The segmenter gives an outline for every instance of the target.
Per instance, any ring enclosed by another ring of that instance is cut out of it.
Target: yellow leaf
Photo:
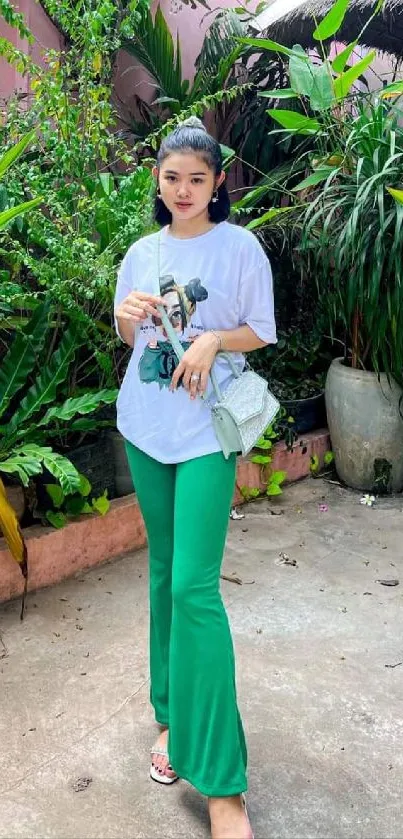
[[[102,57],[100,53],[99,52],[94,55],[93,62],[93,72],[99,75],[101,71],[102,65]]]
[[[397,203],[403,204],[403,190],[400,190],[389,187],[387,187],[387,190],[393,198],[399,202]]]
[[[8,500],[5,487],[0,477],[0,529],[2,532],[12,555],[19,565],[25,580],[20,619],[23,618],[25,598],[27,590],[28,579],[27,548],[14,510]]]

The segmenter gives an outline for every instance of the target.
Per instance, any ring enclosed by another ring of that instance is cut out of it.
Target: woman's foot
[[[238,795],[229,797],[219,797],[209,798],[209,812],[211,823],[211,833],[212,839],[253,839],[253,834],[247,813],[243,796]]]
[[[168,729],[161,730],[161,732],[156,742],[153,747],[156,751],[151,750],[152,770],[154,769],[157,777],[153,777],[156,781],[159,777],[175,780],[177,777],[169,763],[169,758],[167,753]],[[158,754],[159,750],[164,754]]]

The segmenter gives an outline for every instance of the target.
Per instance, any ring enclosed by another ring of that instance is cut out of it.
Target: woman
[[[190,118],[162,141],[154,173],[158,185],[155,219],[163,229],[136,242],[126,253],[119,272],[115,301],[116,330],[133,351],[118,399],[118,427],[125,439],[129,464],[148,535],[150,562],[150,641],[151,701],[161,733],[152,749],[151,778],[167,785],[182,777],[208,797],[212,839],[251,839],[252,833],[244,802],[247,756],[244,733],[237,705],[233,648],[228,621],[219,590],[220,572],[235,481],[236,454],[225,460],[213,429],[209,407],[202,394],[212,395],[208,376],[213,365],[223,391],[233,378],[227,361],[216,354],[220,350],[230,351],[240,371],[244,368],[244,354],[276,341],[271,269],[263,250],[253,233],[227,222],[230,210],[220,147],[197,118]],[[180,364],[162,324],[157,305],[163,305],[185,351]],[[160,295],[155,294],[155,278],[159,276]]]

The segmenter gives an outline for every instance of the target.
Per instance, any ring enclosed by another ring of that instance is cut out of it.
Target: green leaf
[[[335,101],[335,97],[333,85],[333,78],[331,72],[330,66],[328,62],[324,62],[317,66],[313,66],[313,82],[310,94],[310,104],[313,111],[321,111],[329,110],[333,105]]]
[[[267,464],[271,462],[271,458],[267,456],[261,455],[256,455],[251,458],[251,462],[257,464],[263,465]]]
[[[298,94],[290,88],[285,88],[283,89],[273,90],[269,91],[259,92],[258,95],[260,97],[276,99],[291,99],[296,98]]]
[[[58,509],[62,506],[64,499],[65,501],[65,496],[63,491],[60,485],[54,484],[46,484],[45,488],[52,501],[54,506]]]
[[[318,472],[320,464],[319,458],[317,455],[313,455],[310,459],[310,470],[312,474],[316,474]]]
[[[79,492],[82,497],[87,498],[91,491],[91,484],[86,476],[82,474],[79,475],[80,479]]]
[[[262,227],[263,225],[267,224],[275,219],[280,216],[293,211],[297,208],[291,207],[284,207],[282,208],[275,208],[268,211],[261,217],[253,220],[246,225],[247,229],[251,230]]]
[[[285,129],[308,135],[318,133],[321,129],[321,125],[317,120],[305,116],[299,113],[293,111],[278,109],[270,109],[266,112]]]
[[[78,490],[80,485],[80,477],[78,472],[74,465],[65,457],[55,452],[48,446],[42,446],[32,443],[25,443],[24,445],[14,450],[13,455],[27,456],[41,463],[60,483],[65,494],[66,495],[72,494]]]
[[[267,496],[271,497],[278,496],[283,494],[283,492],[280,486],[276,483],[269,483],[266,492]]]
[[[388,187],[386,187],[386,188],[388,192],[398,203],[403,204],[403,190],[399,190],[394,188]]]
[[[66,499],[66,511],[69,515],[76,516],[82,514],[85,507],[87,503],[85,499],[80,496],[75,495]]]
[[[0,180],[13,163],[15,163],[29,145],[30,145],[36,134],[36,129],[27,134],[17,143],[0,157]]]
[[[372,50],[370,53],[339,76],[334,82],[334,87],[336,98],[339,100],[345,99],[348,95],[352,87],[357,80],[373,62],[376,56],[376,50]]]
[[[398,81],[400,82],[395,82],[385,87],[380,91],[378,95],[382,98],[391,98],[397,96],[403,95],[403,81]]]
[[[270,478],[270,482],[274,484],[282,484],[286,478],[288,474],[284,471],[279,471],[281,470],[277,471],[274,471],[271,476]]]
[[[358,42],[356,40],[351,43],[336,56],[332,63],[332,69],[337,73],[343,73],[349,59],[357,46]]]
[[[13,451],[9,457],[5,460],[0,462],[0,473],[11,474],[17,475],[23,485],[28,486],[30,478],[41,473],[42,473],[42,464],[39,459],[21,452],[19,451]]]
[[[330,451],[329,451],[325,453],[324,458],[324,462],[326,466],[327,466],[334,462],[335,457],[334,452]]]
[[[107,513],[110,508],[110,502],[107,497],[106,494],[107,491],[105,490],[104,494],[98,498],[92,500],[92,506],[94,510],[98,512],[103,516]]]
[[[6,210],[0,213],[0,230],[4,228],[11,220],[23,214],[29,210],[34,208],[40,204],[43,199],[39,197],[29,201]]]
[[[50,408],[41,420],[36,425],[41,426],[47,425],[52,421],[56,419],[66,422],[70,421],[77,413],[81,415],[94,412],[101,404],[115,404],[118,393],[118,389],[105,389],[97,392],[91,392],[78,397],[68,399],[61,405]]]
[[[313,65],[304,52],[295,54],[290,57],[288,70],[291,88],[301,95],[309,97],[311,93],[313,85]]]
[[[23,329],[17,333],[9,350],[3,359],[0,368],[0,416],[5,412],[12,398],[22,387],[26,385],[27,379],[37,363],[37,358],[43,348],[47,335],[48,320],[50,308],[48,302],[37,307],[35,313]]]
[[[52,526],[58,529],[62,528],[67,524],[68,520],[64,513],[60,512],[56,512],[49,510],[46,513],[46,517]]]
[[[293,192],[297,192],[318,184],[328,179],[330,174],[339,170],[331,167],[325,167],[317,170],[307,177],[292,189]]]
[[[270,39],[252,38],[239,38],[240,43],[251,46],[256,46],[258,49],[271,51],[289,56],[290,57],[294,55],[300,56],[300,53],[294,49],[290,49]],[[305,60],[309,61],[308,55]]]
[[[69,328],[64,334],[58,349],[52,356],[49,363],[28,391],[14,415],[9,425],[9,434],[13,434],[27,419],[38,411],[46,404],[56,399],[58,385],[65,381],[69,367],[73,360],[78,347],[82,344],[84,339],[77,326]]]
[[[315,30],[313,34],[314,39],[318,41],[323,41],[334,36],[340,28],[344,20],[350,0],[337,0]]]

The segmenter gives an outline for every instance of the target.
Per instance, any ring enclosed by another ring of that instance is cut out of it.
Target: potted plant
[[[403,82],[396,82],[373,94],[355,90],[354,85],[375,59],[375,51],[371,51],[355,64],[348,64],[360,36],[331,61],[326,40],[336,37],[348,4],[338,0],[316,29],[313,36],[321,45],[322,59],[316,59],[299,47],[290,50],[266,40],[264,47],[287,54],[290,85],[288,96],[302,102],[304,112],[272,108],[270,113],[280,126],[280,132],[302,135],[301,155],[305,162],[306,177],[291,190],[296,197],[301,231],[299,253],[315,276],[331,335],[342,338],[344,356],[334,360],[329,371],[326,386],[326,406],[337,471],[346,484],[360,489],[399,490],[403,489],[403,340],[403,209],[398,199],[402,181],[403,142],[402,111],[399,106]]]
[[[326,416],[324,392],[325,384],[325,366],[328,355],[322,349],[323,341],[317,324],[306,333],[299,327],[279,332],[279,339],[277,345],[250,355],[251,364],[258,373],[266,378],[273,393],[277,396],[286,415],[293,417],[295,433],[301,434],[326,426]]]

